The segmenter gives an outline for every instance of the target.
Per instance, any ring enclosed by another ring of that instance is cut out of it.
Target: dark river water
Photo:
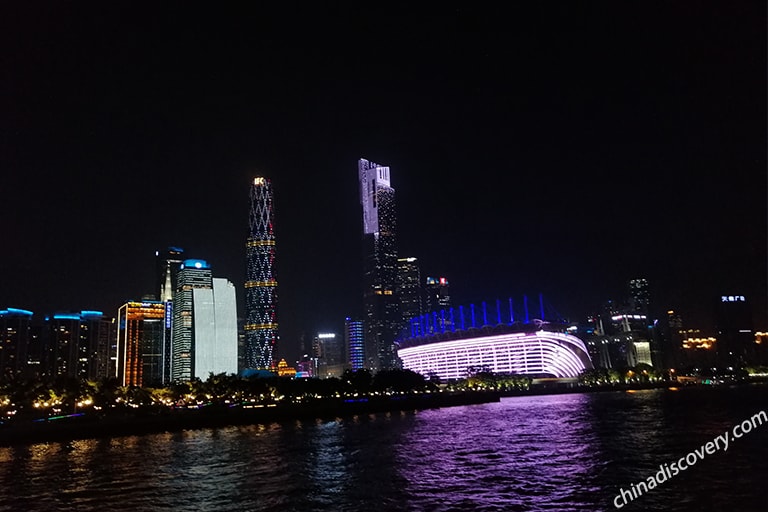
[[[554,395],[505,398],[498,403],[345,418],[334,421],[291,422],[0,448],[0,511],[64,510],[69,511],[384,511],[574,511],[626,510],[695,511],[768,511],[768,422],[696,462],[638,497],[620,500],[620,489],[626,490],[689,454],[763,410],[768,411],[768,386],[752,386]]]

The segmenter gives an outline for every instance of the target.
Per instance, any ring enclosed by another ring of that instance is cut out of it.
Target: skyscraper
[[[375,370],[397,368],[398,364],[394,343],[401,325],[400,306],[396,291],[397,260],[396,231],[395,192],[390,183],[390,169],[361,158],[358,162],[360,193],[363,217],[363,296],[366,358],[369,365]]]
[[[31,311],[15,308],[0,309],[0,348],[0,382],[13,381],[19,378],[24,378],[28,376],[27,367],[27,353],[32,335],[31,319],[33,315]]]
[[[345,320],[344,334],[347,357],[347,362],[350,369],[354,371],[365,368],[364,331],[363,322],[347,317]]]
[[[184,258],[183,254],[184,250],[177,247],[169,247],[164,251],[156,251],[156,282],[157,300],[164,302],[172,300],[172,297],[177,285],[177,275]]]
[[[718,334],[717,341],[717,352],[718,366],[722,368],[740,368],[755,361],[755,348],[751,308],[744,295],[722,295],[717,303],[716,316],[716,325]]]
[[[188,259],[183,262],[178,273],[178,284],[173,300],[174,308],[171,376],[173,381],[188,381],[195,377],[206,380],[210,373],[237,373],[237,326],[235,289],[233,284],[225,279],[213,278],[209,264],[203,260]]]
[[[164,251],[156,251],[156,285],[157,299],[163,303],[165,308],[165,317],[161,360],[162,368],[162,384],[171,383],[171,368],[172,354],[171,343],[173,332],[172,326],[173,312],[173,295],[177,287],[178,273],[184,258],[184,250],[177,247],[169,247]]]
[[[425,309],[427,313],[438,312],[450,308],[450,300],[449,281],[444,277],[427,277],[425,285]]]
[[[165,325],[165,304],[158,301],[131,301],[122,305],[118,310],[117,333],[117,378],[122,386],[140,386],[151,385],[156,386],[162,383],[164,329]]]
[[[246,244],[246,278],[245,287],[246,301],[245,312],[246,316],[245,331],[245,352],[244,362],[246,369],[271,369],[274,364],[274,353],[278,335],[278,326],[276,313],[277,305],[277,283],[275,269],[275,260],[276,250],[274,228],[273,188],[270,180],[263,177],[256,177],[250,186],[249,232]]]
[[[401,331],[400,335],[409,335],[410,331],[411,319],[418,319],[422,314],[423,304],[422,297],[423,293],[421,283],[420,271],[417,258],[413,257],[406,258],[398,258],[397,287],[397,292],[400,302],[400,312],[402,320]]]
[[[46,318],[46,350],[48,354],[44,357],[51,368],[50,375],[90,379],[96,379],[114,375],[114,368],[111,363],[111,348],[113,336],[113,319],[105,317],[101,311],[82,311],[73,313],[55,313],[52,318]]]

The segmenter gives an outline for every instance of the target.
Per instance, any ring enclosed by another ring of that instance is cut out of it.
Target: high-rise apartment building
[[[278,338],[277,305],[277,284],[275,266],[276,249],[274,227],[273,187],[269,179],[262,177],[256,177],[250,186],[249,232],[246,243],[245,321],[245,354],[243,359],[246,369],[271,369],[274,365],[274,353]]]
[[[100,379],[114,374],[114,370],[111,349],[114,335],[112,318],[105,317],[101,311],[82,311],[75,313],[55,313],[52,318],[46,318],[44,340],[45,352],[43,356],[44,364],[50,368],[46,373],[54,377],[61,376],[88,379]]]
[[[156,301],[131,301],[122,305],[118,310],[117,331],[117,378],[122,386],[160,386],[163,381],[163,348],[165,337],[166,313],[166,307],[164,302]]]
[[[363,218],[363,296],[366,358],[369,365],[375,370],[395,368],[399,366],[394,343],[401,327],[400,303],[396,293],[397,260],[396,231],[395,192],[390,180],[390,168],[360,158],[358,165],[360,196]]]
[[[18,379],[28,377],[27,364],[27,354],[33,334],[32,325],[32,312],[27,310],[15,308],[0,309],[0,348],[0,382],[11,382]]]
[[[345,319],[344,336],[348,367],[353,371],[362,369],[366,367],[365,362],[364,335],[364,328],[362,320],[356,320],[348,317]]]
[[[236,301],[234,285],[226,279],[213,278],[209,264],[203,260],[188,259],[182,263],[178,273],[178,283],[176,292],[173,297],[174,304],[171,375],[172,381],[188,381],[195,377],[206,380],[210,373],[237,373],[237,324]]]

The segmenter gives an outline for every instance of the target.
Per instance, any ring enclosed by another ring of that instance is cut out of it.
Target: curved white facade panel
[[[470,368],[483,368],[495,373],[503,373],[521,375],[547,375],[559,378],[577,377],[583,370],[593,367],[584,343],[578,338],[564,333],[544,331],[538,331],[533,333],[518,332],[460,339],[448,341],[441,341],[398,349],[398,355],[405,368],[424,375],[435,374],[442,379],[458,379],[467,378]]]

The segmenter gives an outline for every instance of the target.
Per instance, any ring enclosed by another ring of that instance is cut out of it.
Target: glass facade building
[[[218,278],[212,278],[212,289],[194,289],[195,339],[194,362],[194,375],[202,380],[206,380],[210,374],[237,374],[237,326],[236,295],[234,285],[226,279]]]
[[[160,385],[163,381],[163,347],[165,336],[165,303],[158,301],[130,301],[118,309],[117,332],[117,377],[122,386],[131,386]]]
[[[277,306],[277,284],[275,268],[276,245],[274,231],[274,219],[273,188],[270,180],[263,177],[256,177],[250,186],[249,232],[246,243],[245,322],[244,364],[246,369],[271,369],[274,365],[274,353],[278,337]]]
[[[395,192],[391,185],[389,168],[361,158],[358,162],[358,170],[363,221],[363,294],[366,364],[375,370],[396,368],[400,366],[394,344],[402,325],[402,317],[400,313],[400,303],[396,292],[397,286],[397,267]]]
[[[173,296],[178,284],[178,272],[184,259],[184,249],[177,247],[169,247],[163,251],[156,251],[156,282],[157,298],[164,304],[166,317],[162,350],[162,384],[171,383],[171,368],[172,354],[171,343],[173,331],[172,327],[173,313]]]
[[[417,258],[413,257],[406,258],[398,258],[397,262],[398,266],[397,279],[397,292],[400,303],[400,312],[402,320],[401,330],[399,336],[406,336],[409,332],[410,322],[412,318],[417,318],[422,315],[423,304],[420,271]]]
[[[195,377],[206,380],[210,373],[237,374],[237,324],[236,299],[234,285],[226,279],[213,278],[209,264],[203,260],[188,259],[183,262],[178,273],[178,287],[173,298],[173,328],[171,378],[176,382],[190,380]]]

